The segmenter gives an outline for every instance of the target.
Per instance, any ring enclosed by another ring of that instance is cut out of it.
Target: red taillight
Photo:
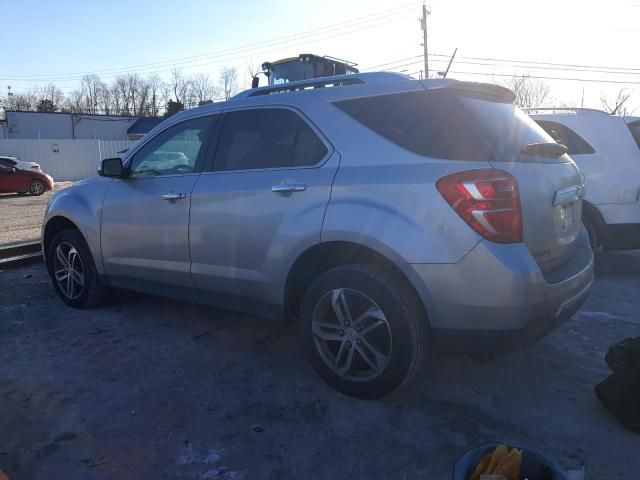
[[[502,243],[516,243],[522,241],[522,219],[518,187],[516,180],[508,173],[500,170],[490,169],[467,170],[440,178],[436,184],[439,191],[456,212],[475,230],[484,237],[492,241]]]

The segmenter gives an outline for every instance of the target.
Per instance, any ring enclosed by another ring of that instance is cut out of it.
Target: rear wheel
[[[29,186],[29,193],[32,195],[38,196],[43,194],[45,190],[45,187],[43,183],[39,180],[33,180]]]
[[[102,282],[98,274],[89,248],[81,233],[75,229],[68,229],[60,232],[53,238],[47,250],[47,257],[49,272],[56,291],[62,300],[68,305],[75,308],[86,308],[94,306],[102,302],[106,298],[107,288]]]
[[[394,276],[379,268],[367,265],[354,264],[337,267],[319,276],[304,294],[299,321],[299,334],[307,356],[317,373],[330,385],[345,394],[363,398],[377,398],[392,392],[413,375],[420,365],[425,338],[420,309],[412,295]]]

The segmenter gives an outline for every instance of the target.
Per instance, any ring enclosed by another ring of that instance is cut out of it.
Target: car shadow
[[[623,276],[640,276],[640,250],[634,250],[630,251],[608,252],[600,252],[595,255],[595,271],[596,275]]]
[[[13,193],[9,194],[0,194],[0,199],[6,199],[22,197],[27,197],[27,194],[24,194]]]

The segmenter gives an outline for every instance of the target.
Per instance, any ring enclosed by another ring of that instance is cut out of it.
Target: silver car
[[[111,285],[293,322],[310,363],[331,386],[350,395],[373,399],[393,391],[416,372],[426,349],[499,352],[541,337],[560,321],[573,315],[585,300],[593,280],[593,259],[586,231],[581,226],[581,200],[585,192],[577,166],[547,134],[513,104],[513,93],[498,86],[447,80],[418,81],[399,74],[374,73],[290,83],[246,91],[227,102],[185,111],[164,121],[121,158],[102,160],[99,175],[57,192],[48,206],[41,236],[47,264],[55,289],[66,304],[82,309],[100,303]]]

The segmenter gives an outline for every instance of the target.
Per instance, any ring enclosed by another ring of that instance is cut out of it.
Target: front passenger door
[[[214,117],[200,117],[176,124],[163,131],[136,152],[127,164],[129,175],[126,179],[114,179],[107,192],[102,206],[101,239],[104,266],[112,284],[141,291],[190,300],[195,300],[197,296],[190,274],[190,260],[188,240],[188,224],[190,205],[190,197],[201,167],[208,138],[215,121]]]

